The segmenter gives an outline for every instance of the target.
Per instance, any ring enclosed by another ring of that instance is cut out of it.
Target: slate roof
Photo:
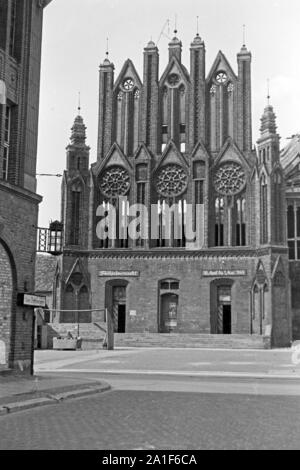
[[[56,268],[57,264],[57,257],[47,254],[37,254],[36,259],[36,264],[35,287],[35,292],[52,292],[53,288],[53,282]]]
[[[294,185],[295,186],[300,186],[300,133],[292,137],[287,145],[281,152],[281,157],[280,157],[286,180],[288,186]]]

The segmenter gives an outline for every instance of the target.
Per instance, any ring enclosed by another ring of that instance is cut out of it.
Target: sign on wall
[[[234,277],[245,276],[247,275],[247,271],[245,270],[205,270],[202,272],[202,276],[205,277]]]
[[[140,276],[140,272],[138,271],[127,271],[122,270],[118,271],[99,271],[98,275],[100,276],[98,277],[138,277]]]
[[[23,293],[25,294],[18,294],[18,305],[21,306],[38,307],[45,308],[46,306],[46,297],[44,296],[40,296],[33,294],[29,294]]]

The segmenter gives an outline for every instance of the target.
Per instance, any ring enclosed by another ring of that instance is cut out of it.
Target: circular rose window
[[[156,188],[158,193],[165,197],[175,197],[180,195],[186,190],[187,186],[187,175],[183,169],[178,165],[173,164],[162,168],[157,176],[156,181]]]
[[[130,187],[130,177],[126,169],[118,166],[114,166],[106,170],[100,178],[100,189],[103,195],[109,198],[112,197],[124,196],[128,191]]]
[[[123,88],[127,91],[131,91],[134,87],[134,82],[132,78],[126,78],[123,83]]]
[[[180,80],[180,76],[178,74],[174,73],[173,73],[168,76],[168,82],[170,86],[177,86],[179,84]]]
[[[218,72],[216,76],[216,81],[220,84],[224,84],[227,80],[227,74],[224,72]]]
[[[229,196],[237,194],[243,190],[245,186],[246,182],[246,177],[244,172],[241,166],[234,162],[229,162],[231,163],[226,163],[219,167],[219,168],[216,172],[214,179],[214,185],[217,192],[223,195],[227,195]]]

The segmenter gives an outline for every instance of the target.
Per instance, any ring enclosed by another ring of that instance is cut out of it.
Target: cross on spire
[[[243,47],[245,47],[246,41],[246,26],[247,25],[243,24]]]

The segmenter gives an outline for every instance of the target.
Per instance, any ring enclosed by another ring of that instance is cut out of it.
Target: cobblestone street
[[[0,449],[58,449],[83,450],[124,449],[132,450],[179,449],[300,449],[300,397],[254,396],[241,395],[158,392],[113,391],[105,393],[100,396],[81,399],[0,418]]]

